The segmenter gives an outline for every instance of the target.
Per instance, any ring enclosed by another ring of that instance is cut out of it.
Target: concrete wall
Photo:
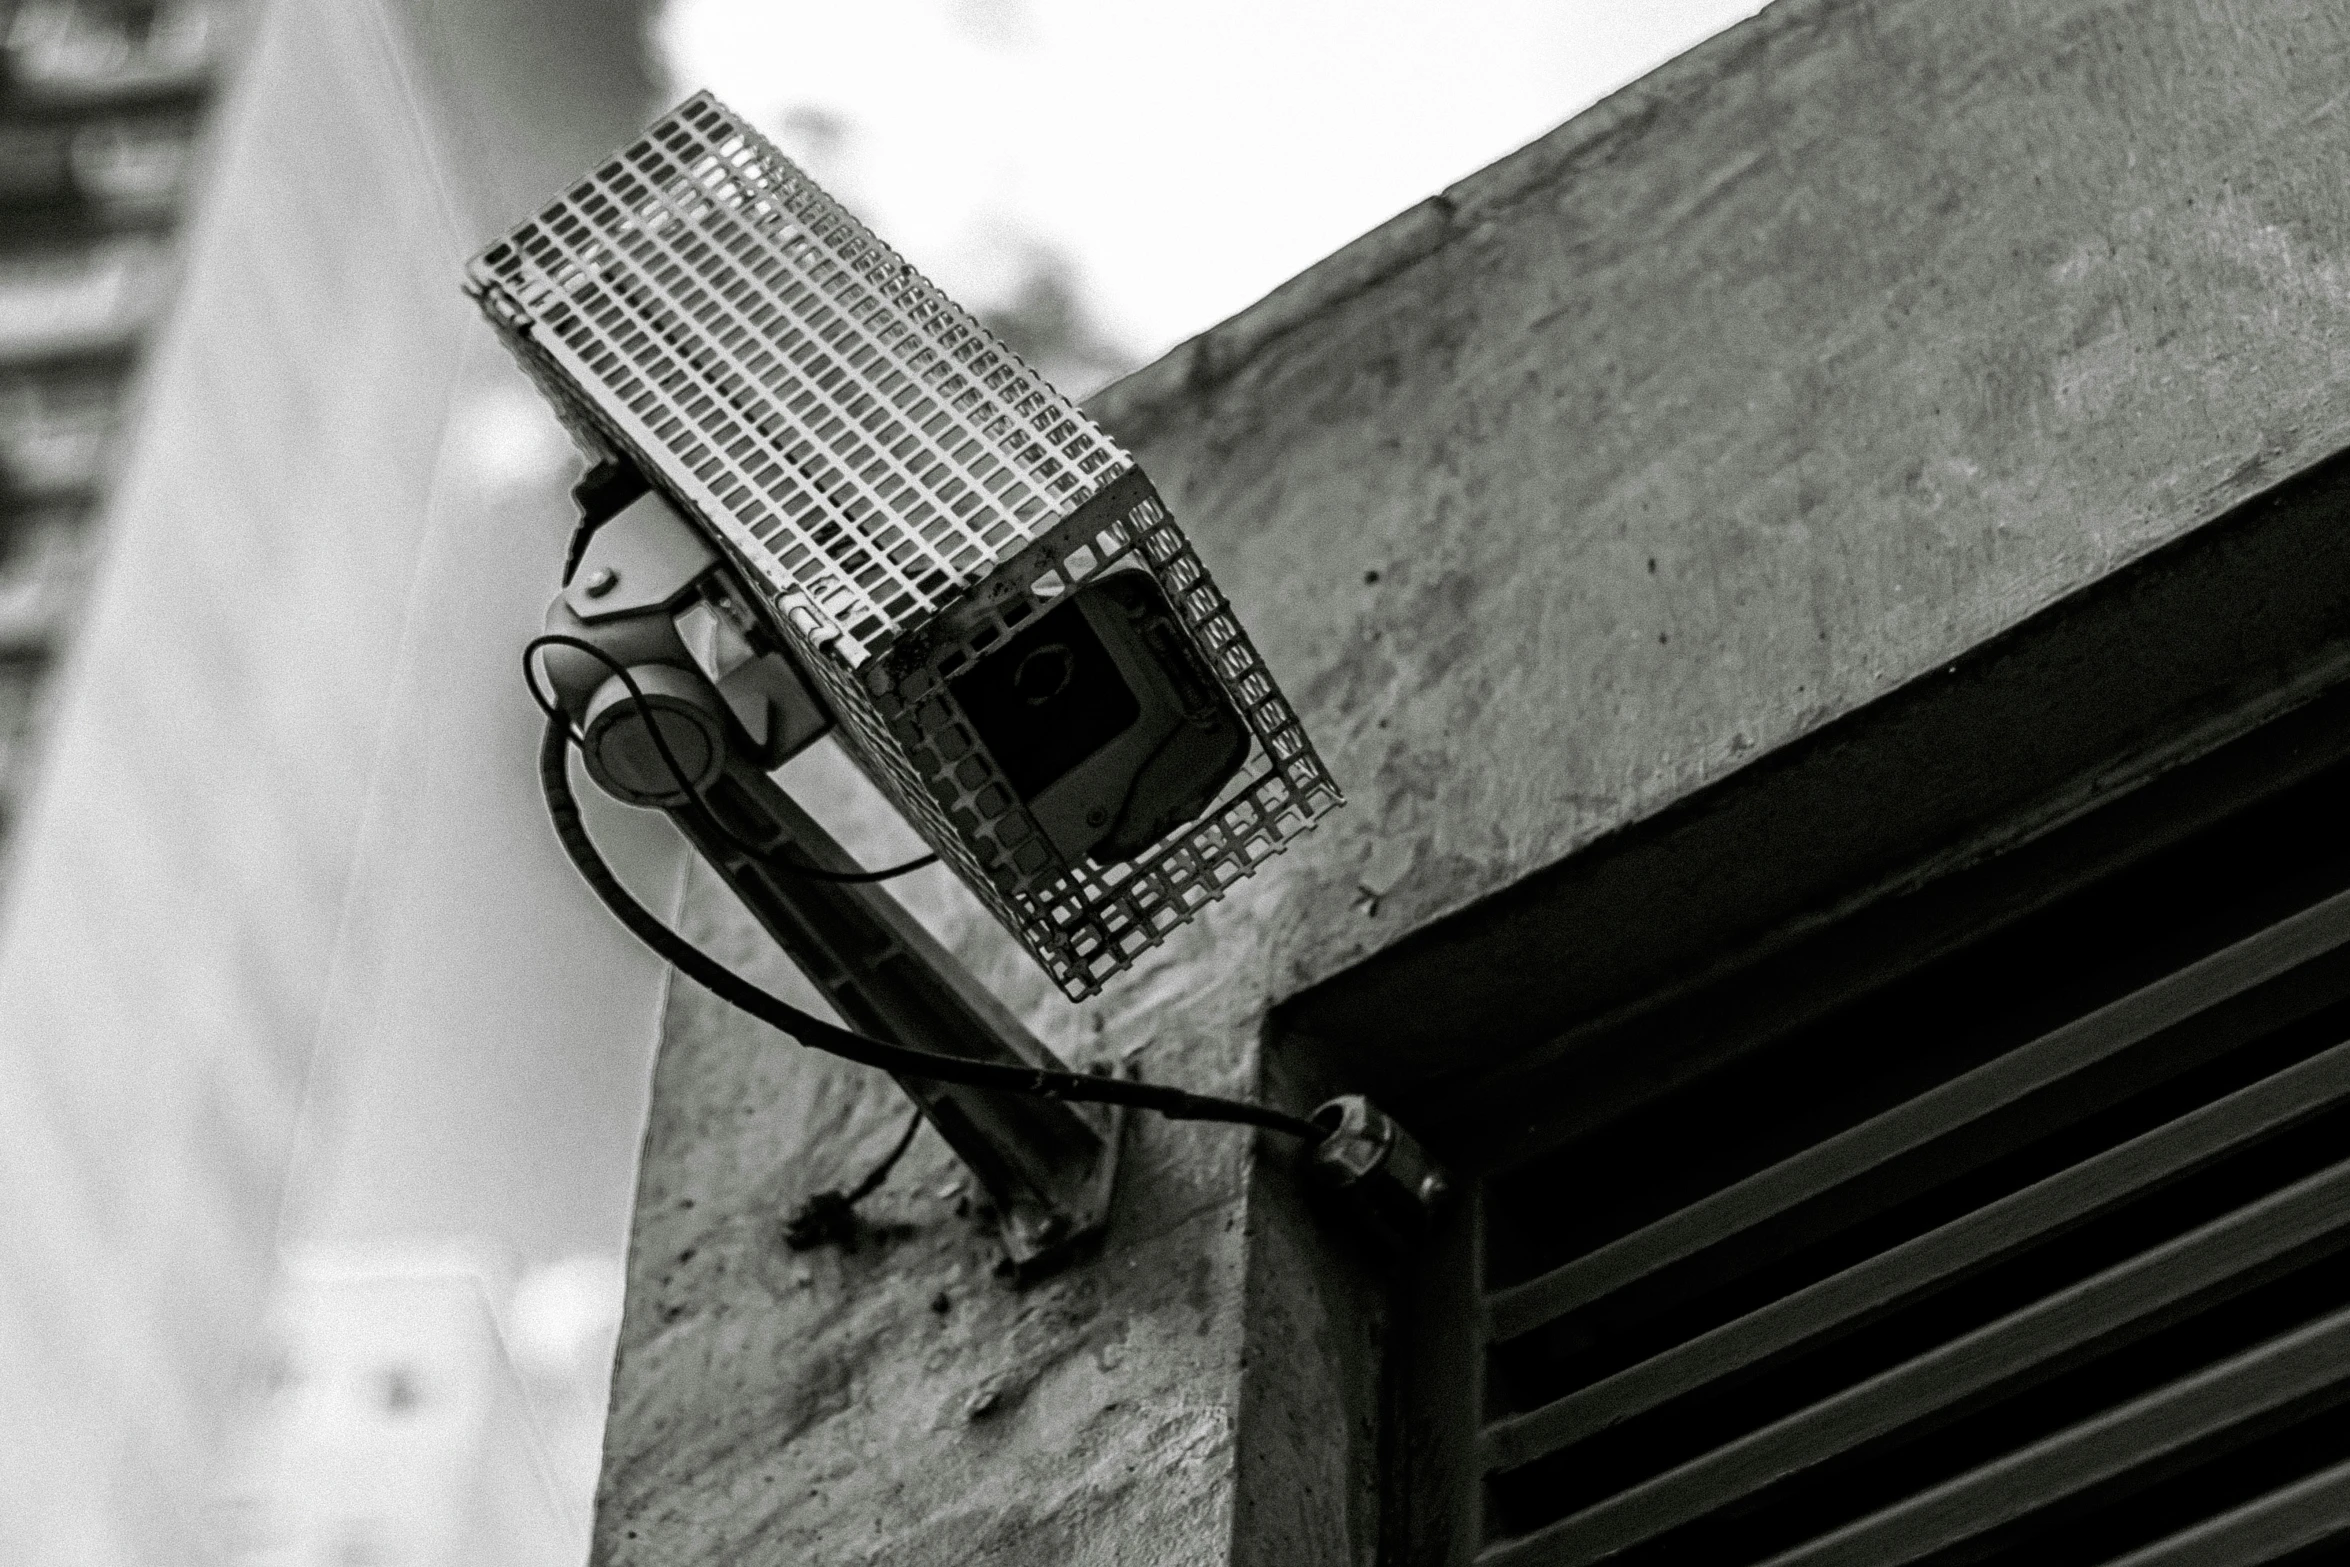
[[[1253,1085],[1268,1006],[1870,700],[2342,445],[2350,425],[2349,15],[2300,0],[1781,0],[1758,17],[1394,222],[1098,400],[1187,522],[1353,798],[1347,811],[1088,1006],[1068,1007],[936,885],[911,894],[963,931],[974,960],[1068,1052],[1207,1088]],[[1324,1371],[1363,1324],[1349,1283],[1238,1132],[1142,1121],[1110,1243],[1099,1261],[1022,1294],[989,1277],[990,1244],[955,1212],[952,1165],[926,1140],[873,1211],[889,1233],[852,1254],[785,1252],[777,1221],[799,1196],[852,1175],[898,1124],[889,1086],[805,1056],[683,988],[670,998],[646,1151],[598,1537],[601,1561],[1316,1562],[1365,1559],[1376,1521],[1338,1433],[1360,1391]],[[756,968],[781,973],[722,894],[699,880],[687,900],[701,936]],[[1436,1062],[1453,1046],[1434,1017],[1415,1036]]]
[[[502,1229],[533,1202],[576,1229],[617,1228],[626,1190],[581,1191],[562,1139],[633,1138],[662,974],[582,897],[545,829],[530,777],[537,718],[519,689],[515,649],[536,623],[568,530],[561,443],[545,459],[544,416],[457,291],[465,256],[641,121],[647,94],[635,6],[283,0],[260,10],[250,55],[221,117],[189,239],[182,301],[146,372],[130,459],[109,505],[107,558],[64,677],[53,741],[23,832],[0,965],[0,1559],[28,1562],[189,1562],[203,1549],[213,1443],[245,1360],[282,1229],[296,1239]]]

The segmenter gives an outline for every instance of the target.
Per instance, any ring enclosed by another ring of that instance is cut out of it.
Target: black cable
[[[918,1109],[910,1115],[905,1129],[892,1149],[843,1198],[850,1206],[861,1201],[880,1187],[915,1138],[925,1120]]]
[[[1129,1079],[962,1059],[866,1037],[814,1016],[753,985],[675,933],[637,902],[613,873],[589,837],[568,777],[569,724],[558,714],[551,717],[539,754],[540,777],[552,824],[574,866],[616,918],[654,952],[721,999],[809,1047],[904,1076],[1076,1102],[1122,1104],[1181,1119],[1253,1125],[1320,1142],[1327,1130],[1303,1117],[1268,1107]]]
[[[885,1156],[850,1190],[844,1193],[836,1189],[817,1192],[802,1202],[784,1223],[784,1239],[793,1250],[805,1250],[829,1242],[846,1246],[852,1243],[857,1229],[855,1206],[878,1190],[919,1132],[925,1118],[918,1109],[910,1116],[904,1132]]]
[[[597,659],[623,683],[656,751],[682,793],[700,805],[712,825],[737,850],[760,861],[762,865],[802,879],[844,884],[882,883],[938,862],[935,852],[881,870],[836,871],[802,864],[742,840],[707,802],[674,755],[661,732],[654,709],[630,670],[609,652],[584,638],[553,632],[533,639],[523,650],[525,681],[533,700],[551,720],[564,726],[573,743],[584,746],[584,735],[571,732],[567,714],[540,690],[534,656],[544,646],[563,646],[582,651]]]

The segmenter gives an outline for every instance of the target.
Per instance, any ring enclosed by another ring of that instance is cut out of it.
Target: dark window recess
[[[2350,761],[2308,766],[2231,814],[2160,834],[2092,875],[2050,875],[2070,889],[1854,984],[1842,1003],[1652,1103],[1478,1183],[1469,1212],[1482,1334],[1471,1381],[1477,1498],[1468,1552],[1480,1566],[1832,1564],[2304,1562],[2350,1542]],[[1843,939],[1833,930],[1780,958],[1765,982],[1795,985]],[[2014,854],[2061,861],[2066,839],[2105,835],[2094,813]],[[1945,879],[2009,876],[2013,858]]]

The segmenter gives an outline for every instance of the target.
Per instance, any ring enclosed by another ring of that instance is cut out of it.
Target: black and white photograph
[[[0,1567],[2309,1567],[2350,1560],[2350,3],[2278,0],[0,0]]]

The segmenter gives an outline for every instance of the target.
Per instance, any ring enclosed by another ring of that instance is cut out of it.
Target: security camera
[[[546,668],[600,786],[628,801],[718,810],[729,789],[829,728],[926,841],[1074,999],[1088,995],[1341,802],[1338,788],[1161,496],[1109,436],[729,110],[699,94],[471,263],[467,286],[595,464],[582,494],[584,542],[549,619],[550,644]]]
[[[862,869],[776,782],[781,764],[829,732],[1073,1000],[1084,998],[1339,804],[1339,791],[1244,631],[1149,479],[1106,434],[723,105],[696,95],[469,265],[468,288],[586,454],[572,549],[527,667],[548,721],[539,774],[558,839],[608,909],[684,975],[801,1042],[892,1073],[986,1190],[1016,1272],[1055,1265],[1106,1223],[1125,1111],[1243,1124],[1300,1138],[1316,1178],[1389,1233],[1410,1235],[1443,1198],[1446,1182],[1402,1129],[1364,1101],[1335,1100],[1311,1117],[1115,1073],[1073,1073],[878,883],[918,865]],[[705,954],[637,902],[595,848],[569,783],[573,749],[597,786],[625,803],[662,810],[832,1004],[838,1023],[801,1011]],[[790,1233],[821,1235],[887,1172],[888,1159],[850,1193],[819,1193]]]

